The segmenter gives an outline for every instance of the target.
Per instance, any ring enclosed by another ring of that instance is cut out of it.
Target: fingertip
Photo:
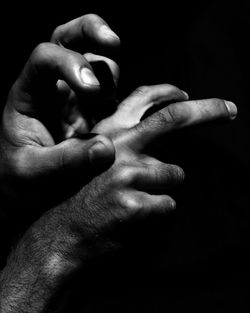
[[[104,38],[111,39],[120,40],[117,34],[112,30],[111,29],[110,27],[105,24],[104,24],[100,26],[99,30],[99,34]]]
[[[167,195],[163,195],[161,196],[157,196],[160,197],[161,201],[159,208],[159,213],[164,214],[168,214],[172,212],[176,211],[176,201],[171,197]]]
[[[80,70],[80,75],[81,81],[85,86],[94,87],[100,87],[100,83],[94,74],[90,69],[86,67],[82,67]]]
[[[119,37],[108,25],[104,24],[103,25],[102,24],[98,30],[98,34],[102,41],[105,41],[105,43],[112,45],[113,48],[118,48],[120,45],[120,39]]]
[[[175,200],[171,198],[171,200],[169,202],[169,208],[168,206],[169,211],[175,211],[177,206],[176,201]]]
[[[189,101],[189,97],[188,93],[183,90],[181,90],[184,95],[187,101],[188,99]]]
[[[166,203],[164,207],[164,213],[170,213],[176,211],[176,201],[172,198],[168,196],[166,196]]]

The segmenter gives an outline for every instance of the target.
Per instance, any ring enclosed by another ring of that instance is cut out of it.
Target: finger
[[[166,195],[151,195],[147,193],[139,191],[128,191],[120,195],[120,203],[122,208],[126,208],[123,211],[124,217],[123,219],[143,218],[147,216],[153,214],[151,215],[165,214],[175,210],[176,204],[174,200],[170,196]]]
[[[138,189],[144,191],[150,192],[155,192],[159,193],[161,191],[166,190],[183,182],[185,175],[183,170],[179,166],[170,164],[166,164],[155,159],[151,163],[142,167],[138,167],[135,171],[134,183],[132,184]]]
[[[96,102],[91,102],[91,106],[83,109],[92,111],[97,110],[103,110],[107,111],[107,109],[103,107],[100,108],[100,102],[103,103],[106,95],[106,97],[114,95],[118,83],[119,75],[119,68],[117,64],[112,60],[108,58],[90,53],[85,53],[84,57],[91,66],[100,84],[101,89],[100,92],[96,98]],[[57,84],[57,88],[59,92],[60,98],[61,103],[63,103],[66,109],[70,106],[71,114],[72,116],[72,106],[68,105],[71,103],[71,99],[76,102],[76,95],[71,89],[66,82],[62,80],[58,80]],[[81,115],[80,112],[77,112],[77,120],[81,119]],[[80,102],[79,100],[79,107],[83,104],[83,99],[82,97]],[[68,113],[64,114],[68,118],[70,117]],[[75,110],[77,110],[78,106],[74,106]],[[103,64],[105,66],[99,66]],[[97,112],[95,111],[95,116]]]
[[[147,118],[124,134],[123,137],[117,138],[117,142],[123,143],[138,151],[143,149],[155,140],[171,131],[185,127],[220,119],[230,120],[235,118],[237,114],[237,109],[234,103],[218,99],[208,99],[206,100],[201,100],[182,102],[172,104],[157,112]]]
[[[87,14],[71,21],[67,23],[57,27],[53,33],[51,38],[51,42],[64,46],[64,47],[78,51],[82,53],[88,51],[90,45],[95,47],[97,52],[102,53],[115,51],[120,45],[120,40],[118,36],[111,29],[108,25],[102,18],[97,15],[93,14]]]
[[[105,123],[105,129],[101,129],[108,135],[114,133],[114,130],[122,128],[129,128],[133,127],[139,123],[146,112],[151,108],[155,107],[155,109],[159,107],[165,103],[171,101],[183,101],[188,99],[187,93],[176,87],[172,85],[166,84],[150,86],[143,86],[138,88],[127,98],[120,104],[117,110],[113,115],[108,118],[108,122]],[[99,132],[101,128],[103,128],[104,122],[102,125],[98,125],[94,131]]]
[[[115,86],[117,86],[119,78],[120,72],[119,66],[118,66],[116,62],[115,62],[109,58],[102,56],[90,53],[86,53],[85,52],[84,57],[91,65],[95,70],[95,64],[100,63],[105,63],[107,66],[110,72],[114,82]],[[97,73],[95,73],[99,79],[102,85],[102,82],[106,83],[105,82],[105,80],[98,77]]]
[[[170,101],[181,101],[188,100],[188,95],[186,93],[175,86],[168,84],[160,84],[162,85],[147,86],[143,86],[136,89],[129,97],[122,101],[118,108],[117,113],[118,117],[124,120],[124,115],[126,119],[130,119],[134,127],[134,125],[140,122],[141,119],[147,110],[152,107],[161,105],[163,103]],[[133,122],[131,119],[133,117]]]
[[[22,164],[19,164],[19,168],[22,172],[22,177],[32,176],[39,177],[50,176],[61,174],[66,172],[69,173],[76,173],[76,171],[83,170],[83,175],[87,175],[89,171],[93,176],[93,172],[101,172],[109,167],[114,162],[115,156],[115,150],[112,141],[105,137],[100,135],[98,135],[88,140],[84,140],[76,138],[66,140],[57,145],[50,147],[27,147],[21,159]],[[26,169],[32,168],[32,171]]]
[[[50,43],[42,43],[33,52],[25,67],[15,84],[13,90],[13,97],[19,97],[21,93],[32,96],[24,101],[14,101],[18,109],[25,113],[31,113],[34,108],[34,96],[38,99],[44,95],[44,91],[52,90],[55,88],[57,80],[60,79],[64,80],[73,90],[79,93],[88,94],[97,93],[100,89],[100,84],[94,74],[91,66],[85,58],[80,54],[60,47]],[[50,99],[46,99],[48,103]]]

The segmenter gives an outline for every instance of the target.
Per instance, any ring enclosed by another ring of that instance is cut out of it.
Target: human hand
[[[85,182],[94,175],[92,170],[99,164],[98,169],[106,168],[114,161],[114,148],[112,142],[103,136],[98,136],[75,138],[75,133],[88,133],[97,119],[101,108],[96,107],[98,99],[112,96],[114,89],[109,87],[117,84],[119,73],[119,68],[113,60],[107,57],[116,51],[120,43],[119,39],[98,15],[89,14],[56,28],[49,43],[40,44],[33,52],[22,72],[10,91],[3,115],[0,136],[0,173],[1,191],[18,202],[31,203],[36,199],[37,203],[56,197],[57,189],[61,195],[70,189],[68,181],[72,184],[74,175],[79,169],[83,170]],[[98,64],[104,66],[108,75],[103,82],[102,77],[96,77],[94,69]],[[104,56],[96,55],[88,51],[93,51]],[[91,148],[92,160],[88,157]]]
[[[117,157],[114,164],[105,172],[94,179],[77,194],[66,202],[43,215],[27,232],[9,259],[8,264],[2,275],[2,297],[6,306],[12,294],[18,294],[22,289],[22,297],[16,297],[12,307],[38,312],[50,305],[50,301],[66,280],[76,271],[82,268],[88,269],[88,262],[113,249],[119,247],[119,230],[121,226],[129,226],[131,221],[149,217],[158,214],[166,214],[175,208],[175,201],[166,194],[166,190],[174,184],[180,183],[183,178],[183,171],[177,166],[163,163],[145,154],[145,149],[161,136],[182,127],[221,118],[228,119],[235,117],[237,108],[232,104],[216,99],[193,101],[188,101],[172,104],[140,122],[134,119],[136,112],[142,112],[153,102],[160,103],[170,97],[171,93],[181,94],[181,91],[172,86],[165,85],[140,89],[145,91],[135,93],[121,104],[118,111],[124,109],[133,125],[113,117],[116,130],[115,134],[110,133],[110,121],[96,126],[114,139]],[[155,91],[162,95],[157,97]]]

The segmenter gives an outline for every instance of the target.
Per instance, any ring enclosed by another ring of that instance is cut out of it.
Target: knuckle
[[[176,110],[174,106],[172,106],[168,108],[167,113],[167,121],[174,124],[178,123],[178,122],[180,118],[180,114],[178,110]]]
[[[100,16],[94,13],[89,13],[82,16],[82,21],[86,21],[88,22],[93,20],[95,21],[101,19]]]
[[[115,182],[124,185],[129,185],[134,181],[135,175],[135,169],[132,168],[128,166],[124,165],[123,165],[119,167],[117,171],[116,176]]]
[[[105,148],[104,150],[105,150],[107,154],[107,152],[115,154],[115,148],[113,143],[112,140],[111,140],[107,137],[103,135],[98,135],[94,137],[95,142],[97,143],[101,143]]]
[[[90,62],[92,61],[95,56],[94,54],[90,52],[85,52],[87,53],[83,53],[85,54],[83,55],[86,60]]]
[[[51,44],[47,42],[43,42],[43,43],[38,44],[34,50],[34,54],[41,55],[42,55],[46,52],[50,45]]]
[[[166,84],[166,88],[167,88],[169,93],[173,93],[178,92],[181,90],[179,88],[175,86],[170,84]]]
[[[217,98],[213,98],[212,101],[213,105],[218,109],[219,109],[223,107],[224,109],[224,101],[221,99]]]
[[[96,142],[102,142],[104,144],[110,141],[108,138],[103,135],[100,135],[98,134],[94,137]]]
[[[125,193],[121,195],[119,195],[119,202],[121,206],[125,211],[127,216],[130,216],[136,213],[142,209],[142,205],[140,201],[134,197],[128,194],[129,193]]]
[[[61,36],[63,32],[64,25],[60,25],[56,27],[53,32],[52,35],[51,39],[53,43],[54,42],[59,43]]]
[[[80,18],[80,22],[83,28],[84,29],[88,29],[90,27],[94,27],[94,29],[101,27],[99,26],[105,23],[102,18],[98,15],[94,13],[89,13],[84,15]]]
[[[150,91],[150,87],[148,86],[141,86],[139,87],[134,91],[134,95],[143,96],[144,96],[148,95]]]
[[[53,45],[53,44],[47,42],[43,42],[36,46],[36,47],[33,51],[31,56],[31,60],[32,58],[33,62],[36,62],[37,60],[41,60],[45,59],[51,49]]]
[[[185,113],[184,109],[183,111],[179,104],[174,104],[169,106],[164,110],[164,114],[162,110],[161,112],[160,110],[159,114],[162,121],[168,124],[173,124],[178,125],[183,123],[186,121],[187,117],[185,114]]]

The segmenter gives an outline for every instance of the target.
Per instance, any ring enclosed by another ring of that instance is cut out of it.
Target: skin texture
[[[119,237],[119,227],[129,227],[130,223],[155,216],[169,214],[175,207],[175,201],[165,193],[168,188],[180,183],[184,179],[183,171],[177,166],[163,163],[146,154],[145,150],[157,139],[170,132],[183,127],[219,118],[230,119],[231,116],[224,101],[217,99],[208,100],[179,102],[162,109],[133,127],[119,126],[121,121],[113,116],[102,122],[101,129],[112,138],[116,151],[116,159],[113,165],[106,171],[95,178],[70,199],[45,213],[38,221],[31,226],[9,257],[7,265],[1,276],[1,308],[3,312],[43,312],[52,306],[54,312],[53,301],[54,297],[60,293],[61,289],[67,282],[73,274],[80,270],[87,270],[89,263],[97,259],[104,254],[122,247]],[[119,110],[134,107],[148,104],[152,98],[154,87],[141,88],[121,104],[116,114],[119,116]],[[160,89],[165,88],[167,96],[169,89],[175,88],[168,85],[159,85]],[[113,119],[114,136],[110,134],[110,119]],[[157,103],[161,100],[156,97]]]
[[[184,177],[183,170],[176,165],[164,163],[156,159],[148,152],[155,140],[162,140],[162,144],[167,144],[167,134],[181,128],[219,119],[233,119],[236,115],[236,106],[219,99],[188,101],[187,95],[176,87],[170,85],[146,86],[139,88],[119,105],[115,113],[99,122],[93,127],[85,129],[95,117],[87,121],[89,115],[83,115],[79,110],[75,116],[68,111],[68,117],[76,116],[84,122],[72,132],[72,123],[57,144],[57,136],[51,134],[42,122],[40,112],[41,104],[36,102],[34,95],[42,95],[40,86],[51,88],[51,79],[63,94],[72,94],[74,111],[79,105],[77,96],[84,88],[84,95],[93,95],[88,85],[81,85],[74,63],[78,70],[81,65],[88,66],[78,54],[70,52],[63,47],[74,44],[75,50],[82,46],[78,31],[79,19],[57,29],[52,37],[53,44],[42,44],[34,51],[25,68],[12,90],[4,113],[1,144],[4,163],[6,168],[13,176],[13,181],[20,177],[19,182],[25,183],[30,180],[36,183],[36,188],[40,188],[39,183],[40,177],[50,178],[60,169],[77,169],[82,176],[86,176],[89,158],[94,165],[91,169],[95,177],[70,198],[46,212],[29,228],[9,257],[5,269],[1,272],[0,285],[0,312],[36,312],[57,311],[53,306],[53,299],[62,289],[73,275],[80,270],[88,270],[88,264],[109,252],[122,247],[119,236],[119,227],[129,227],[131,222],[138,222],[156,215],[166,215],[175,209],[175,201],[169,196],[167,191],[182,182]],[[93,133],[99,133],[98,140],[103,143],[90,152],[88,141],[73,137],[79,134],[84,135],[89,129]],[[147,118],[142,120],[144,114],[150,107],[164,104],[166,101],[179,102],[170,104]],[[90,27],[88,23],[83,23],[85,31],[89,30],[92,35],[96,25],[96,16],[94,16],[95,23]],[[105,169],[98,166],[98,160],[107,161]],[[47,102],[44,102],[45,114],[48,110]],[[50,100],[50,93],[45,96]],[[11,192],[17,192],[14,187]]]

